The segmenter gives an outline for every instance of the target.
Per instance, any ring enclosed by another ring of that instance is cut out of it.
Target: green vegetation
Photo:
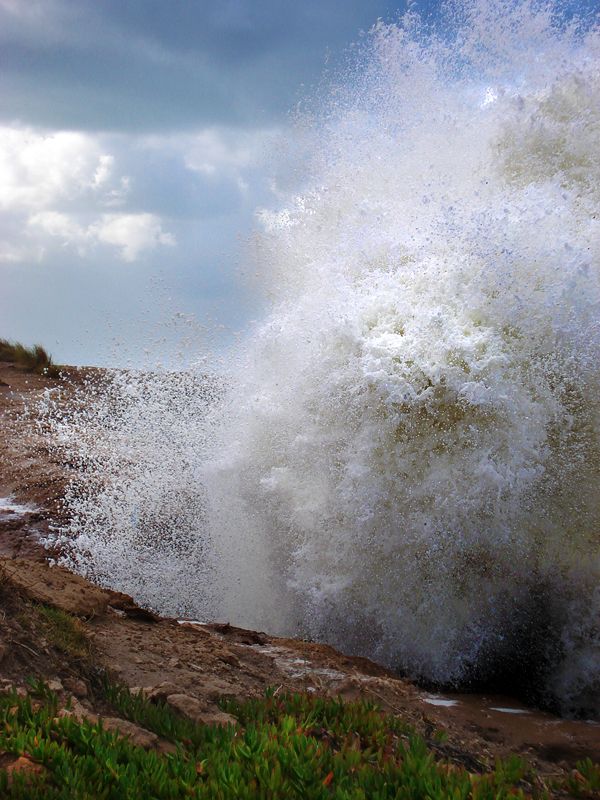
[[[600,797],[600,765],[593,763],[589,758],[582,761],[577,764],[577,769],[573,771],[567,780],[566,787],[571,794],[575,797],[582,798]]]
[[[143,727],[170,741],[178,743],[184,743],[186,747],[192,747],[198,749],[204,741],[206,728],[195,724],[191,721],[176,714],[165,704],[161,702],[155,703],[148,702],[142,693],[132,694],[126,687],[112,682],[104,676],[100,683],[100,693],[118,715]]]
[[[437,759],[425,742],[397,718],[385,715],[373,705],[299,695],[279,695],[271,690],[263,700],[223,704],[223,708],[240,720],[237,726],[220,727],[195,725],[177,716],[165,706],[153,704],[105,681],[103,685],[104,700],[121,714],[177,744],[177,751],[168,753],[141,749],[116,733],[104,730],[101,722],[94,724],[60,713],[59,699],[42,684],[33,684],[32,696],[21,698],[14,694],[0,698],[0,759],[19,757],[32,768],[17,772],[0,770],[0,797],[33,800],[123,800],[138,798],[215,798],[219,800],[253,798],[296,798],[300,800],[357,800],[393,798],[444,798],[494,800],[511,797],[551,797],[547,792],[531,789],[525,765],[516,757],[497,763],[495,769],[486,775],[470,774],[464,767]],[[600,770],[589,762],[582,762],[567,788],[578,797],[591,797],[597,792]]]
[[[64,653],[74,658],[84,658],[90,654],[90,644],[85,631],[85,627],[80,620],[68,613],[53,607],[41,604],[35,607],[35,611],[42,625],[42,630],[51,644]]]
[[[29,348],[20,343],[11,341],[4,339],[0,339],[0,360],[11,363],[26,371],[47,375],[51,377],[60,377],[60,368],[52,363],[52,359],[43,346],[37,344]]]

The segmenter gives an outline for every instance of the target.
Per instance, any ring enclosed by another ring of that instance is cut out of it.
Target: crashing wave
[[[459,685],[510,680],[566,713],[600,714],[600,142],[600,34],[593,22],[561,19],[553,5],[482,1],[448,4],[443,21],[427,25],[413,12],[396,25],[376,25],[351,68],[309,120],[300,119],[303,186],[278,213],[264,211],[259,246],[261,275],[273,299],[272,311],[231,356],[224,392],[184,388],[195,380],[122,375],[84,417],[73,415],[59,424],[64,446],[75,447],[89,467],[70,495],[72,564],[165,611],[183,607],[279,632],[302,632],[432,682]],[[117,398],[126,398],[126,412],[114,414]]]

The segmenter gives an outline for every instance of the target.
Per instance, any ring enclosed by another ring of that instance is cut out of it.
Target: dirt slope
[[[94,692],[94,677],[106,670],[126,685],[167,701],[179,712],[201,721],[225,721],[217,703],[221,697],[245,698],[261,695],[270,686],[354,699],[364,697],[409,720],[446,755],[476,770],[492,763],[497,756],[515,752],[526,756],[543,775],[553,775],[572,768],[584,756],[600,762],[600,725],[566,720],[528,708],[511,698],[454,695],[434,696],[365,659],[350,658],[325,645],[272,637],[265,633],[242,630],[224,622],[209,624],[163,619],[137,607],[130,597],[94,586],[60,567],[47,565],[47,554],[38,541],[60,512],[60,500],[72,467],[53,461],[25,409],[34,408],[43,392],[58,385],[55,381],[18,372],[11,366],[0,364],[0,609],[0,685],[23,685],[27,675],[43,676],[74,698],[81,714],[103,714]],[[448,734],[442,745],[432,736],[437,729]],[[49,608],[63,612],[54,617]],[[74,379],[83,374],[73,370]]]

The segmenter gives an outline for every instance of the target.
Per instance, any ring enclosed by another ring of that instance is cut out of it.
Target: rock
[[[44,769],[42,765],[35,762],[25,756],[21,756],[13,762],[5,767],[7,773],[8,783],[10,785],[12,784],[14,773],[26,773],[31,775],[43,773]]]
[[[217,656],[222,662],[226,663],[235,668],[238,669],[240,668],[240,661],[232,652],[228,651],[224,651]]]
[[[237,719],[233,716],[216,708],[213,710],[209,709],[205,713],[201,714],[198,720],[201,724],[212,725],[220,725],[224,726],[229,725],[237,725],[238,723]]]
[[[89,617],[105,612],[109,604],[115,606],[127,606],[133,603],[132,599],[125,595],[95,586],[84,579],[59,566],[50,566],[46,563],[27,559],[1,559],[1,563],[6,583],[23,595],[36,602],[43,603],[78,616]]]
[[[131,598],[126,595],[123,595],[123,600],[111,602],[110,607],[112,611],[118,612],[125,616],[142,621],[152,623],[156,623],[160,621],[160,617],[147,609],[141,608],[135,604]]]
[[[165,754],[173,754],[177,753],[177,745],[174,743],[168,740],[160,738],[158,744],[156,748],[158,752]]]
[[[148,687],[143,689],[143,693],[150,701],[155,703],[160,702],[166,702],[169,695],[176,695],[180,693],[181,687],[167,681],[165,681],[154,687]]]
[[[209,623],[205,625],[206,629],[217,633],[227,638],[231,641],[241,644],[248,645],[258,645],[262,646],[268,644],[268,638],[265,633],[238,628],[227,622],[223,623]]]
[[[63,680],[64,686],[66,690],[70,692],[77,697],[81,698],[88,696],[88,690],[86,685],[83,680],[73,677],[68,677]]]
[[[115,608],[109,605],[107,609],[107,612],[121,618],[126,618],[127,614],[123,611],[117,608]]]
[[[87,721],[95,725],[98,721],[98,715],[87,708],[74,697],[70,697],[70,708],[64,708],[59,711],[58,716],[61,717],[72,716],[79,722]]]
[[[130,739],[133,744],[142,748],[149,749],[157,747],[159,743],[159,737],[155,734],[129,721],[118,718],[107,717],[101,719],[104,729],[117,732],[121,735]]]
[[[218,725],[237,724],[237,720],[232,716],[222,711],[216,706],[207,706],[206,703],[194,697],[183,694],[174,694],[167,697],[167,702],[175,711],[199,724],[210,725]]]
[[[224,697],[235,698],[237,693],[235,688],[230,683],[226,682],[215,676],[203,676],[202,685],[202,693],[209,701],[216,701]]]
[[[47,684],[49,690],[53,692],[58,693],[63,691],[63,684],[60,679],[56,678],[48,681]]]
[[[204,637],[211,637],[211,632],[205,629],[205,624],[192,621],[180,620],[179,623],[180,628],[187,631],[191,631]]]
[[[362,699],[364,695],[364,688],[359,680],[352,676],[348,676],[331,688],[329,695],[342,698],[347,701],[356,701]]]
[[[206,703],[202,702],[197,698],[181,693],[167,695],[166,701],[171,708],[186,717],[194,721],[202,721],[201,717],[206,710]]]

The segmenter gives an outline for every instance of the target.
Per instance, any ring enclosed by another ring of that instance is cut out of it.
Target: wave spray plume
[[[269,315],[232,355],[225,391],[207,403],[179,379],[120,375],[86,415],[54,423],[65,447],[76,440],[89,475],[71,490],[71,560],[80,570],[127,590],[158,608],[224,615],[237,623],[282,632],[301,632],[430,681],[453,686],[528,677],[527,690],[566,713],[600,714],[600,59],[600,34],[593,21],[564,20],[550,4],[480,1],[447,4],[437,25],[409,12],[398,25],[377,24],[359,48],[352,66],[316,110],[299,115],[295,137],[302,188],[285,199],[279,212],[263,212],[258,245],[261,275],[274,301]],[[149,517],[161,523],[153,536]],[[121,415],[106,412],[121,403]]]

